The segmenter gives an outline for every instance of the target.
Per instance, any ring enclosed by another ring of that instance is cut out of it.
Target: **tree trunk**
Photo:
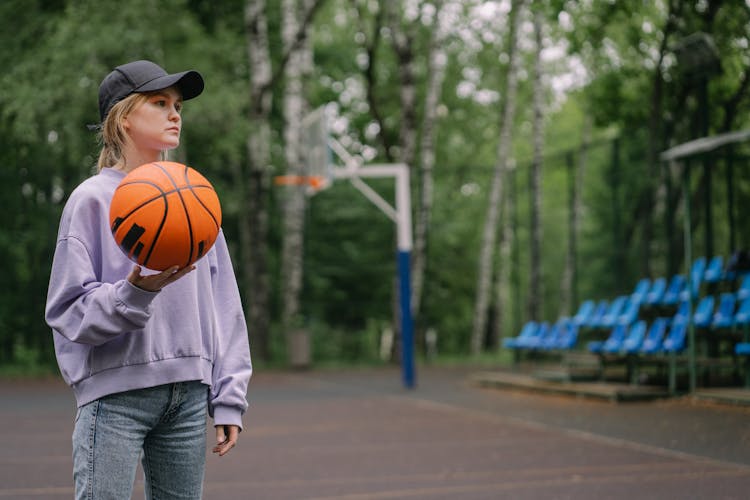
[[[543,300],[541,255],[543,234],[541,221],[542,207],[542,178],[543,148],[544,140],[542,70],[541,63],[542,41],[542,13],[540,9],[536,8],[533,15],[534,33],[536,45],[534,59],[533,100],[533,158],[530,176],[531,218],[531,242],[530,255],[531,259],[530,282],[528,301],[528,315],[531,320],[539,321],[542,315]]]
[[[248,59],[250,71],[250,87],[251,103],[248,117],[251,129],[246,144],[248,161],[245,198],[247,217],[240,217],[242,279],[248,300],[247,322],[253,337],[253,350],[265,361],[271,356],[268,343],[270,322],[269,307],[269,280],[267,235],[268,229],[268,195],[270,176],[270,126],[271,94],[265,90],[272,78],[267,26],[265,0],[247,0],[245,12],[245,21]]]
[[[494,289],[494,313],[489,330],[489,337],[486,344],[489,349],[494,351],[500,347],[504,332],[505,317],[509,300],[509,282],[511,263],[511,245],[513,237],[512,225],[509,220],[515,198],[512,186],[506,181],[503,185],[505,193],[501,201],[499,220],[499,235],[496,270],[496,277]],[[506,180],[513,174],[512,167],[506,165]]]
[[[480,353],[483,339],[486,330],[490,285],[492,281],[492,266],[499,214],[501,197],[501,189],[507,161],[511,147],[513,120],[515,113],[515,102],[517,86],[517,72],[516,68],[517,60],[517,22],[520,12],[524,6],[526,0],[517,0],[512,2],[512,7],[509,17],[509,36],[508,49],[509,59],[506,83],[505,100],[501,117],[500,132],[495,165],[489,195],[487,215],[484,223],[478,271],[472,331],[470,342],[470,352],[475,355]]]
[[[412,280],[412,294],[411,305],[414,318],[419,318],[427,256],[427,242],[429,231],[433,200],[433,171],[435,164],[435,142],[437,115],[437,109],[441,99],[442,86],[445,76],[447,56],[442,46],[443,40],[444,27],[440,25],[440,9],[443,3],[439,0],[435,5],[437,10],[435,23],[430,42],[428,75],[421,134],[420,153],[420,191],[415,228]]]
[[[561,289],[561,303],[560,309],[563,315],[572,315],[578,302],[578,289],[577,285],[578,269],[578,238],[580,230],[580,223],[583,207],[582,193],[584,174],[591,137],[592,121],[589,114],[584,119],[582,140],[577,161],[571,156],[569,160],[569,167],[571,171],[569,175],[570,183],[568,248]]]
[[[309,109],[304,93],[304,77],[310,73],[311,49],[309,42],[301,44],[293,51],[294,41],[300,26],[304,10],[297,0],[284,0],[282,4],[283,11],[282,36],[285,51],[290,53],[285,73],[286,82],[283,106],[285,122],[284,127],[286,171],[287,175],[306,175],[304,161],[302,157],[301,130],[300,125],[304,116]],[[281,266],[282,322],[285,333],[299,324],[300,294],[303,280],[304,224],[307,201],[305,194],[305,185],[292,185],[285,188],[283,195],[283,225]]]
[[[392,40],[392,46],[397,59],[399,78],[399,99],[401,115],[398,139],[398,150],[395,154],[391,153],[395,161],[403,163],[411,168],[415,164],[417,138],[416,85],[414,54],[413,46],[415,25],[403,26],[401,10],[396,2],[386,2],[383,6],[386,23],[390,29]],[[400,290],[398,280],[394,279],[393,286],[392,302],[394,341],[393,355],[394,359],[401,359],[401,314],[399,298]]]
[[[385,14],[388,25],[391,31],[393,49],[397,57],[399,76],[399,96],[401,115],[399,131],[399,154],[395,156],[397,161],[404,163],[410,167],[414,165],[416,155],[417,133],[416,90],[414,40],[413,26],[402,26],[402,18],[397,2],[386,2],[383,8],[387,9]]]
[[[241,281],[248,303],[246,315],[249,329],[253,337],[253,350],[263,361],[270,358],[269,338],[270,332],[270,281],[268,240],[268,200],[271,172],[270,158],[271,130],[270,118],[272,102],[272,92],[282,75],[291,56],[306,39],[307,29],[322,1],[316,1],[306,6],[302,21],[274,72],[272,66],[270,53],[265,0],[247,0],[244,15],[248,62],[250,77],[249,85],[250,103],[248,117],[250,132],[246,142],[247,160],[246,178],[239,181],[246,184],[244,203],[247,216],[240,219],[240,231],[242,272]]]

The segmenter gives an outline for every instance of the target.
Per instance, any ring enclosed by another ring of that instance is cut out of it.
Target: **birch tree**
[[[312,51],[309,39],[294,48],[295,38],[300,26],[304,12],[309,11],[312,4],[312,0],[284,0],[282,4],[282,36],[284,51],[290,54],[285,73],[284,114],[285,121],[284,128],[286,171],[288,175],[299,176],[306,175],[301,142],[301,121],[310,108],[305,96],[303,83],[312,71]],[[307,202],[304,184],[292,184],[285,189],[283,200],[283,233],[281,270],[282,322],[285,332],[296,325],[300,308],[300,294],[303,278],[304,232],[304,220]]]
[[[543,47],[543,22],[541,8],[537,5],[533,10],[533,19],[535,46],[533,80],[533,94],[532,98],[533,118],[532,124],[533,134],[533,156],[530,175],[531,217],[531,235],[530,256],[531,260],[530,279],[528,302],[528,317],[533,320],[539,320],[541,314],[543,293],[542,286],[542,265],[541,261],[542,239],[542,224],[541,220],[542,208],[542,173],[544,134],[542,63],[541,59]]]
[[[585,116],[584,121],[582,139],[578,154],[577,160],[571,157],[569,161],[570,172],[569,177],[570,181],[568,243],[565,266],[561,286],[561,300],[560,309],[564,314],[572,315],[578,299],[577,288],[578,264],[577,260],[578,250],[578,238],[580,231],[580,222],[582,218],[583,206],[583,200],[582,196],[584,175],[591,138],[592,120],[590,116]]]
[[[268,32],[267,7],[265,0],[247,0],[244,17],[250,78],[249,84],[250,102],[248,117],[250,132],[246,142],[247,154],[247,168],[239,182],[246,184],[243,194],[247,216],[240,221],[241,260],[243,272],[241,279],[248,301],[247,321],[254,338],[253,350],[263,359],[268,359],[270,355],[268,343],[270,322],[270,282],[268,237],[268,197],[272,170],[270,153],[271,135],[270,119],[273,89],[282,76],[291,55],[306,38],[309,25],[322,0],[318,0],[306,11],[289,47],[283,54],[275,70],[272,65]]]
[[[413,315],[417,319],[420,310],[427,257],[427,241],[432,211],[434,184],[433,172],[435,165],[435,140],[437,120],[437,112],[446,71],[447,56],[443,44],[446,36],[448,16],[442,16],[443,0],[434,1],[435,12],[434,27],[432,31],[428,51],[428,66],[427,83],[421,131],[419,170],[420,176],[420,188],[415,225],[411,304]]]
[[[517,29],[518,20],[525,4],[525,0],[514,0],[509,14],[508,25],[508,67],[505,87],[505,97],[502,107],[499,138],[496,159],[490,188],[487,213],[484,224],[481,243],[472,330],[470,341],[470,352],[475,355],[481,351],[483,337],[486,329],[490,287],[492,280],[492,266],[500,208],[503,179],[512,143],[512,133],[517,85]]]

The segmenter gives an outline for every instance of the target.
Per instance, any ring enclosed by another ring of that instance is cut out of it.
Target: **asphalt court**
[[[474,387],[469,381],[471,369],[419,367],[416,390],[403,389],[397,368],[336,371],[258,372],[249,386],[251,404],[238,447],[225,457],[208,456],[204,499],[587,499],[746,498],[750,483],[750,410],[736,407],[693,403],[686,400],[619,404]],[[70,391],[57,379],[42,381],[0,381],[0,499],[68,499],[72,497],[70,443],[74,406]],[[133,498],[143,498],[143,484],[139,473]]]

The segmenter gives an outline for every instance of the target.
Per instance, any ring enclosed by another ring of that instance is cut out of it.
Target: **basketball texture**
[[[142,165],[128,173],[116,189],[111,202],[109,220],[112,233],[118,245],[132,261],[150,269],[162,271],[172,266],[187,267],[205,255],[215,242],[221,226],[221,210],[218,196],[209,181],[194,169],[176,162],[161,161]]]

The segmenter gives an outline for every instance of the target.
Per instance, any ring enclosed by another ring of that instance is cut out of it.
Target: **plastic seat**
[[[649,278],[644,278],[639,280],[630,296],[630,302],[643,303],[651,287],[651,282]]]
[[[742,300],[750,298],[750,274],[744,275],[737,291],[737,296],[738,300]]]
[[[725,328],[730,328],[734,322],[736,299],[735,295],[732,293],[721,293],[719,304],[713,316],[712,320],[711,327],[716,329]]]
[[[551,326],[546,322],[542,322],[544,323],[539,324],[534,334],[519,340],[516,343],[516,349],[534,349],[538,347],[542,340],[549,334]]]
[[[719,281],[723,278],[723,257],[719,256],[714,256],[710,261],[708,265],[704,274],[704,280],[709,283],[715,283]]]
[[[661,348],[665,333],[670,322],[669,318],[659,317],[654,320],[649,328],[647,333],[640,348],[640,352],[647,354],[653,354],[659,351]]]
[[[743,326],[750,325],[750,298],[746,298],[740,301],[738,308],[734,316],[734,324],[737,326]]]
[[[660,303],[665,292],[667,283],[665,277],[659,277],[652,282],[651,287],[645,298],[645,303],[648,305],[656,305]]]
[[[621,313],[627,302],[627,296],[619,296],[612,301],[606,313],[601,319],[598,326],[605,328],[611,328],[615,326]]]
[[[686,279],[683,275],[678,275],[673,276],[662,298],[661,303],[663,305],[675,305],[679,303],[682,293],[686,288],[687,284]]]
[[[568,327],[570,320],[567,318],[561,318],[553,326],[545,337],[541,339],[536,347],[545,350],[556,350],[560,341]]]
[[[690,313],[690,305],[689,301],[681,301],[679,305],[677,310],[672,318],[673,321],[687,321],[688,317]]]
[[[631,295],[630,299],[627,304],[627,305],[619,316],[617,322],[620,324],[630,325],[638,319],[641,302],[634,300]]]
[[[607,300],[601,300],[597,305],[585,324],[585,326],[592,328],[596,328],[600,326],[601,320],[606,313],[609,307],[609,304]]]
[[[566,326],[560,334],[558,338],[557,344],[555,348],[562,350],[568,350],[572,349],[576,346],[578,333],[578,325],[571,321]]]
[[[588,320],[594,311],[595,307],[595,304],[593,300],[586,300],[582,302],[578,310],[571,321],[577,325],[584,325]]]
[[[588,350],[593,353],[600,353],[611,350],[616,346],[619,351],[619,347],[624,339],[628,328],[624,325],[616,325],[612,330],[608,338],[604,341],[593,341],[588,343]]]
[[[713,318],[714,306],[714,298],[711,294],[707,296],[703,297],[696,308],[695,312],[693,316],[693,321],[696,327],[703,328],[709,327]]]
[[[692,291],[692,298],[697,298],[699,294],[700,286],[704,276],[706,267],[706,261],[705,257],[699,257],[694,261],[690,271],[690,283],[686,283],[685,289],[680,294],[680,300],[689,300],[690,296],[690,291]]]
[[[521,331],[518,336],[510,338],[503,339],[503,346],[507,348],[514,349],[518,347],[519,342],[522,342],[536,335],[539,325],[533,321],[529,321],[522,327]]]
[[[647,324],[643,319],[635,323],[631,326],[626,338],[623,341],[619,350],[626,353],[634,353],[638,351],[643,343],[647,329]]]
[[[668,353],[680,353],[686,348],[687,323],[683,322],[673,322],[667,335],[662,344],[661,352]]]
[[[546,346],[555,344],[561,327],[561,322],[559,321],[551,326],[546,323],[543,324],[545,328],[540,328],[541,333],[525,342],[522,343],[521,348],[529,350],[539,350],[547,348]]]

